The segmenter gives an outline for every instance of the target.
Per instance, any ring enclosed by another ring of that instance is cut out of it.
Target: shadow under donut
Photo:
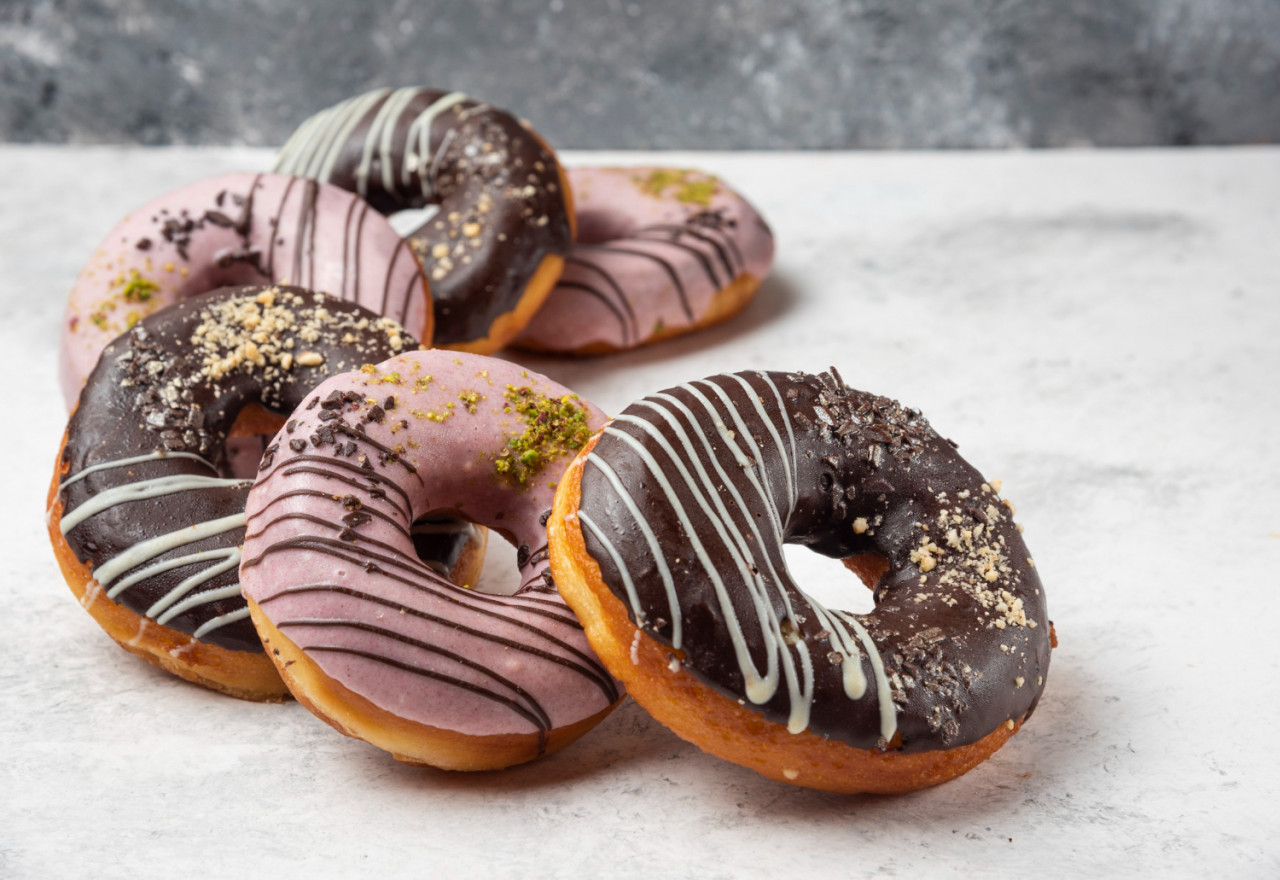
[[[642,369],[654,363],[683,357],[748,337],[775,322],[795,306],[800,297],[799,290],[785,274],[775,272],[764,280],[749,304],[739,313],[718,324],[696,331],[624,351],[601,355],[583,356],[570,355],[557,356],[512,349],[503,350],[498,356],[551,376],[570,388],[587,387],[602,371],[619,372]]]

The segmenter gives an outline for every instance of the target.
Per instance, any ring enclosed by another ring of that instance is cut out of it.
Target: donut
[[[302,124],[280,150],[275,170],[325,181],[360,195],[385,215],[432,205],[439,210],[408,237],[429,272],[435,306],[435,346],[484,354],[500,349],[526,325],[556,282],[572,238],[572,211],[569,192],[556,157],[537,133],[509,113],[461,93],[412,87],[375,89],[318,112]]]
[[[567,745],[603,718],[620,701],[620,689],[590,650],[578,621],[549,582],[544,521],[559,473],[604,418],[598,409],[552,381],[505,361],[439,349],[409,353],[325,381],[293,416],[294,432],[279,437],[279,453],[265,466],[250,495],[241,579],[253,621],[295,697],[338,731],[380,747],[402,761],[456,770],[497,769],[533,759]],[[521,584],[514,595],[491,595],[448,580],[418,561],[406,530],[411,521],[440,510],[486,525],[516,545]],[[350,454],[333,455],[338,443]]]
[[[548,526],[554,582],[586,627],[588,639],[606,666],[653,716],[699,748],[779,781],[836,792],[904,792],[944,782],[976,766],[1009,739],[1033,711],[1043,690],[1053,636],[1041,584],[1007,502],[918,413],[891,400],[847,388],[834,370],[824,374],[752,372],[713,376],[652,395],[629,406],[584,448],[561,480]],[[781,550],[788,541],[845,562],[873,587],[875,609],[863,615],[822,606],[791,578]]]
[[[716,177],[692,170],[649,167],[629,168],[572,167],[567,170],[576,206],[577,232],[560,279],[547,301],[512,344],[521,348],[558,354],[598,354],[633,348],[706,327],[731,317],[747,305],[771,267],[774,251],[773,233],[757,211],[741,196]]]
[[[244,699],[279,700],[288,693],[249,621],[237,574],[250,481],[221,475],[222,444],[239,410],[253,402],[286,414],[324,377],[417,344],[399,324],[355,305],[293,286],[225,288],[187,299],[142,318],[104,350],[68,423],[50,490],[48,530],[67,583],[84,607],[122,647],[186,679]],[[466,530],[429,536],[438,564],[476,571],[483,538]],[[263,458],[268,463],[280,450],[271,445]]]
[[[399,322],[421,341],[431,342],[430,290],[419,262],[388,222],[365,202],[339,188],[285,175],[237,173],[208,179],[165,194],[132,212],[108,234],[80,273],[70,295],[60,342],[60,379],[68,409],[73,404],[104,347],[140,319],[174,302],[224,286],[290,283],[355,302]]]

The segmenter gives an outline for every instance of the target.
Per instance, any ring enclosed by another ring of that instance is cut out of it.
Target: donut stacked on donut
[[[715,177],[693,170],[655,167],[613,168],[568,168],[577,214],[577,235],[558,284],[514,345],[539,351],[574,354],[599,354],[638,346],[700,329],[731,317],[747,305],[771,267],[774,249],[773,235],[760,215],[744,198]]]
[[[325,181],[356,193],[385,214],[435,205],[439,211],[408,238],[430,273],[435,306],[435,345],[479,353],[497,351],[520,331],[547,296],[560,273],[572,236],[573,213],[558,159],[537,134],[510,114],[462,93],[413,87],[373,90],[323,110],[304,122],[281,149],[275,170]]]
[[[968,771],[1005,742],[1032,712],[1043,689],[1052,639],[1041,583],[1007,505],[920,415],[891,401],[848,388],[831,374],[745,373],[709,377],[658,393],[629,406],[584,449],[561,482],[549,528],[554,579],[606,665],[656,718],[705,750],[785,782],[842,792],[901,792],[936,784]],[[799,543],[825,555],[846,559],[874,585],[875,610],[863,616],[824,607],[791,578],[781,551],[784,542]]]
[[[417,258],[387,221],[362,200],[336,187],[290,176],[238,173],[205,180],[166,194],[132,212],[106,236],[80,274],[69,298],[60,347],[60,377],[68,408],[73,403],[104,347],[142,318],[170,304],[224,286],[287,283],[331,294],[396,320],[417,338],[430,343],[432,314],[429,287]]]
[[[275,286],[222,289],[188,299],[141,319],[105,348],[68,424],[49,495],[49,531],[59,563],[73,592],[109,635],[128,650],[184,678],[239,697],[277,700],[287,693],[250,622],[237,575],[250,481],[222,475],[222,445],[240,410],[253,403],[286,414],[324,377],[417,345],[400,324],[358,306],[300,288]],[[482,546],[475,534],[457,533],[440,537],[430,549],[442,563],[475,571]],[[280,448],[268,447],[264,462],[267,467]]]
[[[314,390],[283,430],[250,495],[241,579],[257,629],[295,697],[343,733],[366,740],[407,762],[470,770],[501,768],[558,750],[602,719],[620,699],[620,690],[588,646],[580,624],[549,582],[544,520],[560,472],[605,417],[597,409],[558,384],[505,361],[435,349],[410,353],[330,379]],[[424,515],[442,511],[487,525],[517,545],[522,585],[513,596],[484,594],[449,580],[418,560],[409,525]]]
[[[62,571],[79,601],[118,644],[179,676],[238,697],[271,701],[291,693],[328,724],[410,763],[465,770],[498,769],[558,751],[603,719],[629,690],[658,720],[703,749],[780,781],[837,792],[905,792],[953,779],[992,755],[1036,709],[1055,642],[1039,579],[1007,503],[915,410],[845,386],[837,374],[746,372],[693,381],[635,402],[613,420],[550,379],[481,355],[511,343],[530,350],[580,355],[624,350],[709,326],[742,310],[772,266],[773,236],[756,209],[713,175],[661,167],[573,169],[568,178],[541,137],[506,112],[458,92],[406,88],[369,91],[308,118],[280,152],[276,174],[229,174],[164,195],[127,217],[101,245],[72,290],[62,341],[62,386],[73,411],[49,495],[49,531]],[[782,550],[788,541],[840,560],[874,590],[875,609],[864,615],[825,607],[792,578]],[[487,525],[516,545],[521,584],[512,596],[476,592]],[[253,480],[229,473],[225,443],[236,431],[276,431]],[[436,206],[437,211],[403,239],[380,214]],[[416,336],[454,350],[413,351]]]

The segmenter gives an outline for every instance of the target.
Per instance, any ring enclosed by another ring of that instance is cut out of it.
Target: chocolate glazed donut
[[[848,389],[833,370],[829,374],[745,373],[714,376],[653,395],[628,407],[583,452],[562,482],[551,524],[552,567],[559,588],[586,623],[605,603],[624,607],[635,640],[615,670],[598,627],[586,626],[594,648],[639,701],[652,709],[653,691],[632,681],[643,642],[657,645],[673,679],[683,670],[719,696],[725,714],[737,716],[738,733],[718,741],[685,712],[663,712],[660,719],[705,749],[788,782],[839,791],[904,791],[962,774],[995,750],[1034,710],[1047,675],[1052,635],[1040,581],[1006,502],[917,412],[884,398]],[[823,607],[792,580],[782,553],[783,542],[797,543],[846,562],[874,583],[875,609],[864,616]],[[777,743],[808,741],[814,750],[780,765],[742,745],[757,716],[779,727]],[[860,763],[831,756],[834,742],[862,751]],[[594,571],[608,594],[603,600],[588,593]],[[629,633],[615,629],[609,637],[624,645]],[[857,764],[851,779],[841,768]]]
[[[360,195],[384,214],[431,205],[440,206],[437,214],[407,237],[430,273],[436,320],[434,341],[437,346],[482,353],[496,351],[523,329],[557,280],[572,238],[572,216],[568,188],[555,155],[534,131],[508,113],[460,93],[413,87],[375,90],[325,109],[304,122],[282,148],[275,170],[328,182]]]
[[[223,443],[240,410],[252,402],[278,413],[288,413],[325,377],[418,345],[397,323],[350,303],[297,287],[226,288],[191,298],[149,316],[106,347],[71,417],[50,493],[49,532],[67,580],[86,608],[122,646],[183,677],[246,699],[280,699],[287,693],[249,620],[237,573],[244,537],[245,503],[252,481],[221,476]],[[456,532],[427,538],[446,565],[457,563],[456,544],[472,537]],[[268,446],[264,460],[268,465],[277,450]]]

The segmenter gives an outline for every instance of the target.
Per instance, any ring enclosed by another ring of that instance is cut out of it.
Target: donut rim
[[[530,277],[514,308],[495,317],[486,336],[481,338],[438,346],[452,350],[485,355],[499,351],[518,336],[542,307],[559,281],[565,266],[565,254],[547,253],[542,257],[536,270]],[[573,193],[565,167],[553,149],[531,126],[522,125],[526,132],[538,142],[555,161],[562,199],[568,222],[570,247],[577,234],[577,221]],[[433,307],[428,310],[434,315]],[[427,274],[424,267],[424,279]]]
[[[78,560],[60,530],[63,506],[59,496],[59,486],[68,469],[61,459],[68,435],[64,431],[47,499],[47,526],[54,553],[67,584],[79,603],[114,641],[127,651],[183,679],[236,698],[258,702],[282,702],[290,695],[275,667],[265,653],[232,650],[198,640],[187,634],[149,619],[108,598],[93,578],[88,565]]]
[[[600,431],[586,444],[561,478],[548,524],[551,568],[559,592],[581,621],[592,648],[610,672],[625,684],[627,692],[659,722],[704,752],[752,770],[775,781],[841,794],[871,793],[882,794],[904,793],[937,785],[964,774],[991,756],[1020,729],[1025,717],[1008,721],[974,743],[954,748],[913,753],[858,748],[805,731],[795,735],[697,680],[681,663],[685,653],[658,642],[632,623],[625,606],[604,583],[599,565],[588,552],[576,513],[580,503],[582,473],[586,458],[602,435]],[[856,572],[860,563],[846,563]]]
[[[510,347],[535,353],[563,357],[589,357],[612,354],[641,348],[680,336],[701,331],[732,318],[748,306],[763,282],[763,278],[744,271],[733,278],[723,287],[717,290],[708,304],[706,313],[699,319],[689,324],[666,326],[629,346],[620,346],[601,341],[587,343],[574,348],[562,348],[545,345],[535,340],[513,339]],[[567,169],[560,163],[560,176],[565,192],[570,195],[566,200],[570,218],[571,248],[578,240],[578,216]],[[587,169],[606,172],[633,171],[629,166],[582,166]],[[610,241],[625,240],[628,236],[622,235]],[[544,140],[543,145],[554,155]],[[531,130],[534,137],[542,138]]]
[[[63,507],[58,488],[68,469],[60,458],[67,438],[65,430],[47,499],[47,526],[54,553],[65,579],[77,601],[115,642],[127,651],[183,679],[236,698],[258,702],[282,702],[292,695],[275,662],[264,652],[235,651],[198,640],[171,627],[149,619],[108,598],[94,582],[88,565],[76,559],[60,528]],[[475,582],[483,567],[490,530],[480,527],[475,539],[465,546],[449,576],[456,580]],[[230,436],[244,436],[254,433],[256,428],[280,417],[254,404],[247,420],[238,419]]]
[[[391,754],[396,760],[410,765],[454,771],[498,770],[544,757],[569,745],[596,726],[621,702],[625,695],[598,712],[575,723],[548,731],[543,738],[538,733],[518,734],[467,735],[393,715],[324,673],[296,644],[274,626],[256,602],[248,598],[249,612],[269,657],[296,700],[323,721],[345,736],[364,741]]]
[[[709,304],[706,314],[698,321],[685,325],[664,326],[662,330],[643,339],[633,346],[618,346],[602,341],[588,343],[572,349],[553,348],[532,340],[518,340],[512,343],[512,347],[527,351],[555,356],[574,357],[588,357],[612,354],[641,348],[681,336],[697,332],[726,321],[745,309],[753,299],[762,281],[751,273],[744,273],[735,277],[729,284],[717,291]]]
[[[525,328],[545,302],[556,285],[564,269],[565,261],[563,255],[548,253],[543,256],[536,270],[530,278],[514,308],[497,316],[490,324],[488,334],[483,337],[466,341],[442,344],[436,347],[444,349],[482,355],[492,354],[500,350],[510,342]]]

